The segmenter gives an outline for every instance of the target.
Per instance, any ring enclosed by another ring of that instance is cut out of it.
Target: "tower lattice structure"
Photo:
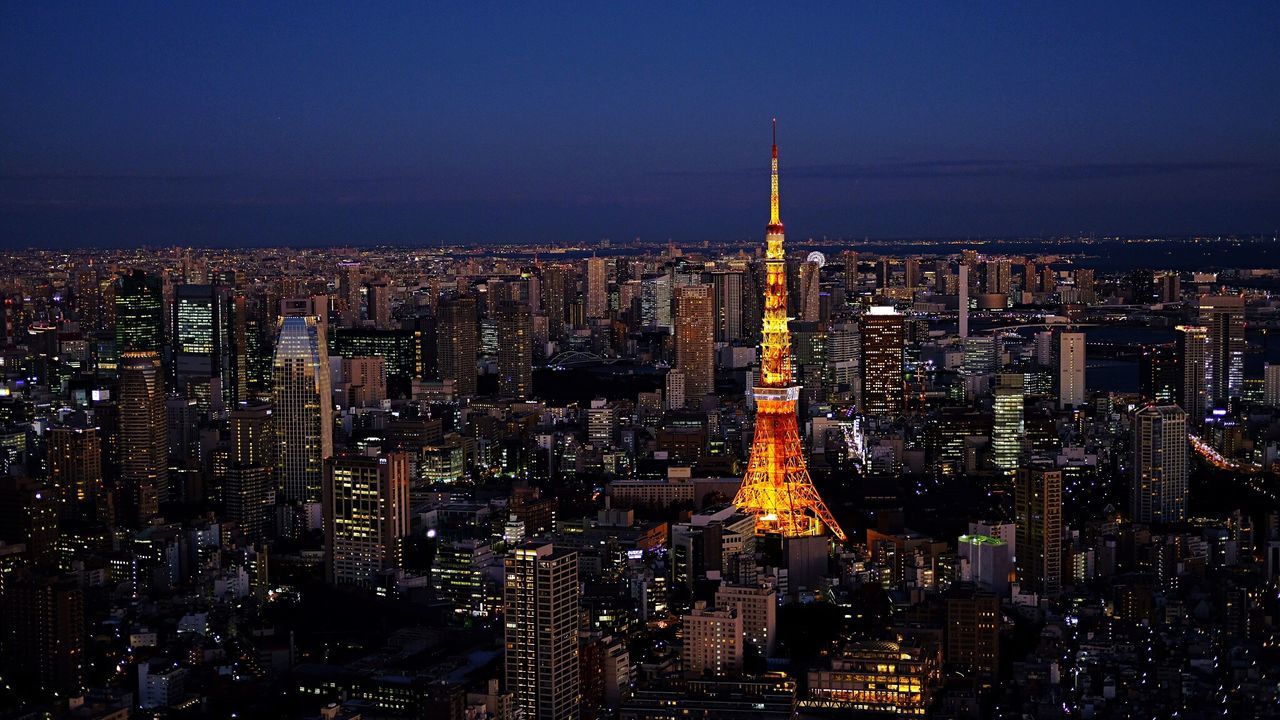
[[[756,409],[755,430],[747,471],[734,503],[742,510],[755,515],[757,535],[777,533],[787,537],[818,536],[826,528],[843,541],[848,540],[814,487],[805,462],[797,422],[797,405],[800,387],[793,379],[787,309],[786,268],[784,250],[784,231],[779,209],[778,161],[775,120],[771,174],[770,219],[766,233],[766,279],[761,351],[761,372],[759,385],[753,388]]]

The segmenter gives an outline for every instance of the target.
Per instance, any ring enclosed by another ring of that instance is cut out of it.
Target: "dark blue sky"
[[[1097,233],[1274,232],[1280,219],[1280,2],[1254,3],[936,3],[741,4],[487,3],[103,3],[9,2],[0,4],[0,243],[7,245],[338,243],[591,240],[600,238],[757,239],[767,219],[768,119],[779,116],[785,221],[792,236],[879,237]]]

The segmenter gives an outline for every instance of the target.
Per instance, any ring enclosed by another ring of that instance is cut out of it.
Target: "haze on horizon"
[[[793,237],[1007,236],[1082,233],[1274,233],[1280,226],[1280,93],[1280,5],[1270,1],[1216,5],[1083,3],[1066,7],[828,4],[796,12],[764,2],[726,8],[665,6],[645,12],[591,5],[436,7],[407,3],[378,7],[319,1],[300,8],[199,3],[109,6],[7,3],[0,8],[0,247],[171,245],[329,245],[589,241],[604,237],[680,241],[758,239],[766,218],[769,119],[779,117],[783,217]]]

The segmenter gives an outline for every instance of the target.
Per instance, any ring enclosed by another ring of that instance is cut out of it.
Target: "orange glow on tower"
[[[808,472],[798,431],[797,404],[800,387],[793,381],[788,323],[784,231],[779,208],[778,163],[775,119],[771,172],[770,218],[766,233],[766,281],[761,350],[761,373],[759,386],[753,388],[756,408],[755,432],[746,474],[734,502],[741,509],[756,516],[756,534],[778,533],[788,537],[818,536],[826,528],[843,541],[847,538],[816,491]]]

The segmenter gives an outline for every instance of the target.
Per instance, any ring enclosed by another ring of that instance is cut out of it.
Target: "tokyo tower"
[[[784,231],[779,212],[778,159],[775,118],[771,174],[770,219],[766,232],[766,279],[761,350],[761,372],[759,385],[753,388],[756,410],[754,439],[745,476],[734,502],[742,511],[755,515],[757,535],[777,533],[787,537],[819,536],[826,527],[843,542],[847,538],[816,491],[806,466],[798,430],[797,405],[800,387],[793,380],[788,322]]]

